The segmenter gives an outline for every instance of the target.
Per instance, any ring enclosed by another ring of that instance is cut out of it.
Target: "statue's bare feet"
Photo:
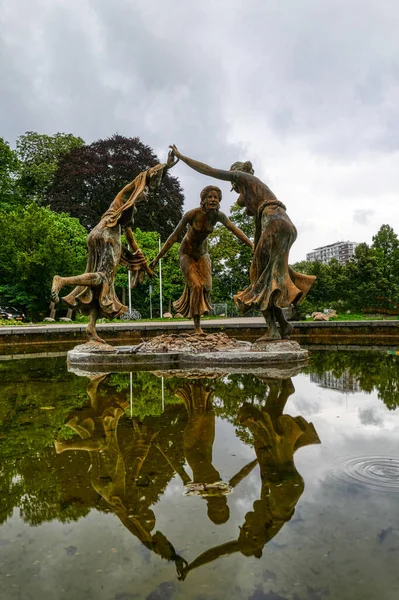
[[[256,340],[256,342],[266,342],[280,340],[281,338],[280,334],[278,330],[276,330],[268,332]]]
[[[283,339],[289,339],[293,330],[293,327],[291,323],[287,322],[283,323],[280,323],[280,327],[281,337]]]
[[[200,325],[200,316],[197,315],[193,317],[194,323],[194,333],[195,335],[199,335],[204,334],[204,333]]]
[[[59,292],[63,286],[62,285],[62,279],[59,275],[55,275],[53,279],[51,293],[51,297],[53,302],[57,304],[58,302],[59,304]]]
[[[86,333],[89,339],[89,342],[105,344],[107,344],[105,340],[104,340],[98,336],[95,329],[88,326],[86,329]]]

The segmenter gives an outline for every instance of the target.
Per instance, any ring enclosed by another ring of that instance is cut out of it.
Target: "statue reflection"
[[[216,380],[222,375],[191,373],[158,373],[154,375],[173,378],[168,386],[179,400],[179,404],[169,405],[161,416],[128,419],[124,414],[128,405],[125,390],[118,391],[107,382],[108,374],[91,375],[87,391],[90,401],[86,408],[74,411],[67,424],[77,435],[74,439],[55,441],[56,452],[73,451],[89,452],[91,463],[90,477],[92,486],[125,527],[150,550],[163,558],[174,562],[179,579],[184,579],[190,571],[226,555],[239,552],[246,556],[260,557],[265,544],[275,536],[294,513],[295,507],[304,489],[304,483],[294,464],[294,454],[302,446],[320,443],[314,427],[303,418],[282,414],[288,399],[295,391],[291,379],[280,380],[256,377],[263,380],[268,390],[266,402],[261,406],[245,402],[238,408],[237,423],[250,434],[256,457],[227,482],[223,482],[221,474],[214,462],[213,452],[216,419],[213,402],[216,386],[222,402],[224,385]],[[154,532],[156,520],[152,509],[175,473],[182,479],[186,495],[200,496],[206,502],[208,518],[215,524],[225,524],[230,516],[228,503],[229,493],[252,472],[257,463],[260,469],[261,487],[260,498],[253,503],[253,509],[246,514],[237,538],[207,550],[189,564],[178,554],[169,540],[159,531]],[[192,471],[191,477],[185,469],[186,462]]]
[[[182,576],[184,579],[190,571],[198,567],[211,562],[223,556],[238,552],[246,556],[261,558],[264,545],[275,536],[286,522],[290,520],[294,513],[295,507],[304,489],[304,483],[294,464],[294,453],[303,446],[320,443],[315,427],[303,418],[282,414],[289,396],[295,391],[291,378],[281,381],[262,378],[269,386],[269,392],[265,406],[262,408],[246,403],[238,410],[238,421],[252,433],[254,446],[260,469],[261,483],[260,498],[254,502],[252,511],[247,513],[237,539],[222,544],[206,551],[184,568]],[[248,467],[229,483],[235,484],[249,473]]]
[[[180,470],[179,474],[185,487],[185,494],[201,496],[206,500],[208,517],[214,524],[224,524],[229,518],[230,514],[226,496],[231,490],[231,486],[223,482],[219,472],[213,464],[213,446],[215,438],[215,415],[212,403],[212,397],[214,393],[212,386],[211,374],[207,374],[205,379],[201,379],[199,375],[186,373],[185,381],[178,385],[175,394],[183,403],[187,411],[188,418],[183,435],[183,449],[185,458],[192,472],[192,479],[184,470]],[[168,448],[157,445],[161,452],[168,458]]]
[[[91,461],[91,484],[126,528],[148,548],[163,558],[175,562],[177,573],[180,578],[185,561],[177,554],[173,546],[161,532],[151,533],[155,526],[155,516],[150,507],[156,500],[150,490],[148,475],[142,473],[143,466],[148,459],[151,447],[160,431],[162,424],[159,418],[149,425],[142,423],[133,417],[133,429],[118,427],[119,421],[128,405],[125,392],[117,392],[111,387],[99,389],[100,385],[107,378],[108,374],[103,374],[96,376],[91,376],[87,391],[90,399],[90,406],[84,410],[75,412],[66,424],[82,438],[55,442],[56,453],[73,450],[89,452]],[[147,471],[155,475],[157,469],[152,459]],[[155,492],[159,492],[160,482],[153,482]]]

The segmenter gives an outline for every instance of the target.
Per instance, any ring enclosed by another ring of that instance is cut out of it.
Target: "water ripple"
[[[348,457],[340,459],[340,466],[334,470],[334,476],[339,479],[352,484],[354,483],[364,485],[374,490],[392,493],[399,493],[399,457],[377,456],[366,456],[364,457]]]

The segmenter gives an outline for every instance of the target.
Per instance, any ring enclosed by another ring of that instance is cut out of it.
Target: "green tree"
[[[179,263],[179,244],[174,244],[162,261],[162,289],[163,311],[172,310],[172,302],[178,299],[182,292],[184,287],[184,282]],[[151,280],[148,276],[143,283],[132,290],[132,306],[141,313],[143,317],[150,317],[149,292],[149,287],[152,286],[153,316],[159,316],[159,293],[160,287],[159,268]],[[136,229],[134,233],[137,243],[149,262],[158,254],[159,234],[156,232],[147,232]],[[117,276],[115,282],[116,288],[120,290],[127,290],[128,284],[128,276],[126,268],[122,266],[118,270]]]
[[[336,259],[332,259],[327,265],[318,261],[312,262],[303,261],[292,265],[293,269],[304,274],[313,275],[317,277],[316,281],[309,293],[301,305],[301,312],[307,312],[319,311],[325,308],[332,307],[341,310],[347,309],[348,304],[347,299],[348,284],[346,267],[340,264]]]
[[[371,247],[375,254],[380,291],[376,299],[376,307],[392,311],[399,308],[399,242],[398,237],[390,225],[384,224],[373,238],[373,242]]]
[[[377,298],[380,294],[381,284],[378,265],[376,255],[374,249],[369,247],[365,242],[358,245],[352,258],[346,265],[348,280],[347,296],[349,305],[352,310],[359,311],[372,307],[375,307],[378,302]]]
[[[16,183],[20,166],[16,152],[12,150],[7,142],[2,138],[0,138],[0,210],[11,210],[11,208],[19,203],[20,197]]]
[[[77,220],[63,214],[56,214],[49,209],[33,204],[15,209],[9,213],[0,212],[0,237],[5,243],[0,244],[0,294],[11,303],[26,309],[35,317],[41,312],[46,311],[48,306],[52,279],[55,273],[65,275],[81,273],[84,269],[87,256],[86,244],[87,233]]]
[[[249,270],[252,259],[252,252],[250,248],[241,242],[230,232],[222,225],[218,225],[209,238],[209,248],[212,264],[213,281],[212,300],[215,302],[225,302],[231,299],[232,295],[246,288],[249,284]],[[253,239],[254,233],[254,226],[253,217],[249,216],[236,205],[231,206],[230,220],[245,233],[251,239]]]
[[[16,144],[18,157],[21,163],[21,169],[19,183],[22,192],[27,199],[35,200],[40,204],[44,203],[48,191],[54,179],[60,159],[74,148],[80,147],[84,145],[84,140],[71,134],[61,133],[57,133],[53,135],[40,134],[35,132],[29,131],[19,137]]]

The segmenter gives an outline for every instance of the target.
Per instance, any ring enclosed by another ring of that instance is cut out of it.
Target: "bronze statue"
[[[240,194],[236,204],[246,208],[247,214],[254,216],[255,223],[254,255],[250,269],[250,286],[245,290],[235,295],[234,299],[239,309],[244,312],[254,308],[262,311],[268,327],[268,333],[261,339],[272,340],[283,338],[288,339],[292,331],[292,325],[286,321],[282,309],[292,304],[297,305],[307,294],[315,281],[315,277],[295,272],[288,264],[289,251],[297,236],[297,230],[287,215],[285,205],[279,201],[267,185],[257,178],[250,162],[235,162],[228,171],[214,168],[195,160],[182,155],[175,145],[171,145],[173,154],[199,173],[219,179],[231,182],[233,190]],[[278,331],[277,324],[281,327]]]
[[[180,266],[186,284],[182,295],[173,305],[176,311],[185,317],[194,318],[195,334],[203,334],[200,324],[200,317],[213,309],[210,303],[210,293],[212,285],[211,263],[208,251],[207,240],[217,223],[221,223],[239,239],[253,249],[253,244],[246,235],[229,220],[226,215],[219,210],[222,194],[221,190],[215,186],[207,186],[202,190],[200,195],[201,201],[200,206],[185,213],[175,230],[170,236],[157,256],[150,264],[152,270],[174,243],[178,241],[187,226],[187,231],[181,244],[179,253],[180,259]]]
[[[133,274],[130,287],[135,287],[138,283],[142,283],[146,271],[151,277],[153,274],[135,240],[132,230],[137,203],[148,200],[148,188],[154,188],[159,185],[167,170],[177,164],[170,152],[167,163],[158,165],[142,172],[119,192],[99,222],[88,236],[88,258],[85,274],[69,277],[54,276],[51,295],[54,302],[59,302],[59,292],[66,285],[76,285],[75,289],[62,299],[72,309],[79,308],[83,315],[89,315],[90,319],[86,332],[91,342],[105,343],[96,333],[96,321],[100,316],[110,319],[118,317],[129,309],[119,301],[114,288],[115,275],[119,264],[125,265]],[[123,230],[132,251],[121,246],[121,231]]]

